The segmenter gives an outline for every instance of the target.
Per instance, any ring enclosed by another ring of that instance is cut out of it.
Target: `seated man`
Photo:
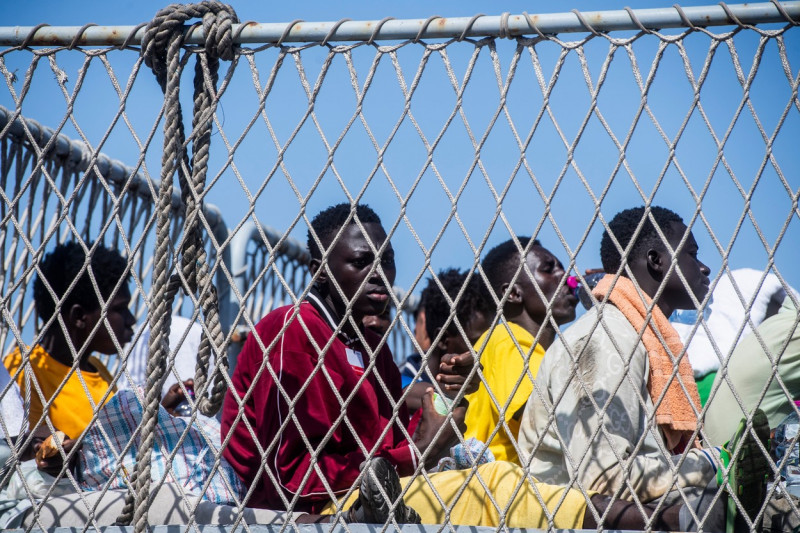
[[[423,310],[426,338],[439,340],[429,352],[426,368],[416,373],[417,380],[405,399],[411,413],[421,406],[422,397],[435,378],[444,394],[452,399],[466,386],[465,393],[475,392],[479,382],[475,374],[469,384],[467,379],[474,365],[474,357],[471,352],[471,347],[489,326],[494,313],[493,305],[482,292],[477,276],[473,275],[467,283],[467,273],[452,268],[440,271],[437,275],[438,282],[431,277],[422,294]],[[453,315],[451,302],[455,302],[455,312]],[[465,331],[462,336],[456,323]]]
[[[127,261],[116,251],[97,245],[86,265],[86,252],[81,244],[69,242],[57,246],[40,261],[38,275],[33,284],[33,294],[36,311],[44,326],[39,342],[31,347],[18,347],[5,358],[4,364],[18,384],[23,396],[30,395],[29,426],[32,431],[44,423],[44,415],[48,416],[56,430],[62,431],[71,439],[77,439],[90,423],[97,409],[112,397],[116,388],[111,388],[112,375],[92,353],[116,354],[120,347],[131,340],[135,320],[128,307],[131,296],[128,286]],[[26,368],[31,368],[32,375],[26,376]]]
[[[476,351],[480,352],[483,380],[476,392],[467,396],[468,402],[465,437],[472,437],[489,444],[489,448],[497,460],[519,462],[516,444],[522,410],[533,389],[533,383],[546,348],[553,344],[557,326],[573,321],[578,300],[566,282],[566,274],[560,261],[537,241],[525,236],[503,242],[489,251],[482,262],[482,268],[498,301],[507,295],[503,310],[504,321],[482,335],[474,344]],[[520,247],[527,252],[522,261]],[[487,295],[487,299],[494,299],[493,295]]]
[[[67,435],[62,447],[68,453],[87,428],[102,405],[114,396],[117,387],[111,385],[113,378],[94,352],[110,355],[118,353],[119,348],[131,340],[135,320],[129,309],[131,294],[128,288],[129,274],[127,261],[115,250],[99,245],[92,251],[88,263],[84,247],[75,241],[58,245],[39,262],[39,274],[33,282],[33,296],[37,313],[44,325],[40,342],[31,347],[16,347],[3,361],[24,396],[30,392],[30,402],[27,415],[29,428],[34,434],[33,445],[37,446],[51,434],[44,416],[49,417],[54,429]],[[185,398],[178,385],[172,385],[161,403],[169,411]],[[58,454],[49,460],[39,462],[43,470],[58,473],[62,467],[62,455]],[[30,368],[32,375],[26,376],[26,368]],[[94,244],[90,243],[85,246],[90,250]]]
[[[705,325],[696,325],[698,311],[685,311],[681,313],[674,313],[670,320],[685,345],[698,387],[701,404],[706,404],[722,359],[727,359],[737,345],[751,333],[753,328],[778,312],[787,293],[776,274],[764,274],[760,269],[740,268],[720,275],[709,302],[703,310]],[[738,417],[730,417],[726,439],[736,425]]]
[[[376,213],[362,204],[352,208],[359,223],[352,219],[350,204],[339,204],[320,213],[312,220],[309,240],[315,285],[304,302],[274,310],[258,324],[240,354],[223,410],[223,440],[230,439],[223,453],[253,493],[247,506],[334,512],[348,505],[332,501],[348,493],[359,476],[358,466],[368,454],[387,459],[374,467],[377,478],[386,478],[394,467],[407,476],[418,473],[417,460],[433,465],[452,439],[434,437],[441,427],[443,435],[451,431],[447,419],[434,411],[431,389],[423,398],[422,419],[410,445],[403,427],[408,421],[405,405],[400,402],[400,378],[387,347],[374,351],[379,339],[363,327],[362,316],[378,313],[388,300],[388,291],[395,274],[393,251]],[[598,495],[591,496],[592,511],[587,513],[587,502],[581,492],[531,481],[524,469],[502,460],[467,470],[445,471],[403,480],[408,489],[402,502],[399,489],[370,494],[368,498],[402,522],[410,506],[420,513],[422,522],[514,527],[597,528],[596,513],[605,514],[605,527],[678,529],[681,507],[644,508],[644,513],[629,504]]]
[[[750,413],[756,408],[762,409],[769,419],[770,427],[775,428],[786,416],[795,411],[794,401],[800,400],[800,326],[798,322],[798,310],[791,296],[787,295],[778,313],[768,318],[738,344],[729,359],[727,365],[727,380],[721,372],[717,375],[714,386],[719,387],[709,403],[705,418],[704,428],[709,444],[722,445],[735,427],[735,419]],[[773,363],[778,364],[773,378]],[[734,396],[732,388],[736,391],[739,400]]]
[[[697,259],[698,245],[679,216],[670,210],[656,207],[620,211],[610,222],[601,242],[601,258],[606,275],[592,293],[605,304],[593,307],[561,335],[545,355],[522,419],[519,447],[532,457],[529,471],[539,479],[558,484],[580,483],[583,489],[648,502],[667,496],[667,502],[678,496],[677,488],[694,489],[698,494],[714,482],[719,461],[717,449],[701,449],[694,436],[699,424],[697,417],[700,405],[692,371],[679,337],[666,318],[676,309],[691,309],[704,299],[709,287],[709,268]],[[730,468],[732,483],[751,518],[763,502],[767,462],[761,450],[770,433],[763,413],[753,418],[753,430],[740,431],[731,444],[733,454],[746,458],[745,468]]]
[[[217,459],[214,451],[220,448],[219,422],[214,418],[198,418],[192,422],[189,418],[173,416],[162,406],[158,410],[154,445],[151,453],[150,474],[153,482],[160,483],[162,479],[180,484],[186,494],[214,503],[236,505],[245,492],[238,478],[224,458]],[[137,430],[141,426],[144,413],[143,401],[132,390],[121,390],[100,409],[96,419],[84,436],[78,455],[76,469],[79,486],[83,491],[127,489],[131,474],[136,471],[136,462],[140,440]]]
[[[387,237],[376,214],[366,206],[357,206],[355,213],[366,233],[350,218],[350,204],[339,204],[316,215],[308,235],[314,286],[303,303],[274,310],[258,323],[244,345],[232,377],[234,388],[228,392],[223,407],[222,432],[232,438],[223,453],[247,486],[259,485],[247,504],[254,507],[286,508],[286,500],[298,499],[294,508],[318,513],[337,494],[347,492],[359,475],[359,466],[369,452],[389,459],[402,475],[411,475],[419,460],[406,437],[407,411],[402,403],[394,414],[393,404],[401,395],[399,374],[387,345],[376,351],[380,338],[362,324],[364,315],[380,315],[388,304],[395,274],[393,249],[388,245],[377,260],[372,245],[380,249]],[[447,427],[438,441],[432,438],[447,419],[431,409],[423,415],[414,443],[422,453],[429,449],[426,460],[431,466],[454,439],[453,427]],[[312,452],[305,443],[318,448],[315,468]],[[346,223],[346,228],[337,241],[332,240]],[[328,251],[327,261],[322,263],[323,249]]]

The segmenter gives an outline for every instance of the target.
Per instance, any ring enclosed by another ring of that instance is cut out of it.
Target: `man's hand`
[[[53,435],[50,442],[46,442],[51,436],[49,428],[45,426],[40,426],[33,432],[32,449],[35,454],[35,461],[38,469],[52,476],[56,476],[64,470],[64,456],[68,456],[71,450],[76,446],[77,442],[58,431],[64,437]],[[68,467],[71,468],[74,464],[77,458],[77,453],[71,457]],[[54,440],[60,440],[63,451],[63,456]]]
[[[422,415],[414,435],[414,443],[422,454],[429,449],[425,463],[426,467],[431,468],[437,464],[440,458],[449,455],[449,448],[458,442],[458,433],[454,428],[454,422],[458,427],[458,431],[463,433],[465,427],[463,422],[466,408],[457,406],[453,410],[453,421],[449,421],[446,416],[436,412],[433,402],[434,388],[429,388],[422,397]],[[441,434],[435,439],[436,433],[443,427]]]
[[[478,390],[480,384],[480,380],[476,372],[470,379],[469,375],[475,365],[475,358],[471,352],[466,352],[461,354],[447,354],[442,356],[439,367],[439,372],[436,377],[436,379],[443,391],[450,397],[454,398],[463,387],[465,396]]]
[[[186,397],[179,383],[174,383],[168,390],[162,399],[161,404],[171,415],[175,415],[174,410]],[[190,379],[183,382],[184,387],[189,391],[193,391],[193,380]]]

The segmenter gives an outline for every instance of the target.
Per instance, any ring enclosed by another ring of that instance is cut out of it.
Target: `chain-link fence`
[[[2,383],[4,450],[0,524],[15,527],[187,524],[295,526],[305,521],[377,523],[388,529],[419,517],[439,530],[462,525],[521,527],[720,531],[735,520],[747,530],[782,530],[800,521],[793,490],[798,444],[795,400],[799,400],[797,265],[800,108],[799,2],[587,13],[333,23],[241,24],[229,7],[213,2],[163,9],[150,24],[133,27],[0,28],[2,179],[2,345],[9,376]],[[194,81],[193,112],[187,106],[188,80]]]
[[[228,305],[223,305],[224,313],[229,313],[231,317],[226,322],[234,325],[238,317],[239,301],[245,301],[244,315],[255,321],[281,306],[295,304],[297,300],[292,297],[302,295],[310,280],[308,265],[311,258],[305,245],[294,239],[282,239],[282,234],[273,228],[258,226],[252,222],[248,222],[236,231],[231,240],[231,268],[240,297],[232,296]],[[404,355],[412,352],[413,344],[409,335],[398,326],[387,325],[388,341],[398,364],[402,364]],[[229,349],[233,364],[250,330],[244,325],[240,327],[233,326],[235,344]],[[405,298],[405,290],[394,286],[396,297],[407,303],[403,309],[407,321],[413,321],[413,313],[416,309],[418,301],[415,297]],[[393,314],[390,310],[388,317],[391,321]]]
[[[145,318],[153,260],[152,253],[153,185],[134,168],[87,149],[85,145],[0,106],[0,123],[3,129],[3,252],[4,308],[8,314],[3,322],[2,339],[3,352],[7,353],[15,344],[38,335],[41,324],[32,319],[34,311],[33,299],[28,291],[36,274],[36,264],[50,248],[64,241],[81,241],[89,248],[95,240],[120,251],[129,259],[133,283],[131,309],[138,321]],[[216,207],[207,204],[205,213],[216,242],[224,242],[228,233],[222,215]],[[181,230],[182,212],[180,197],[173,197],[172,234],[176,243]],[[209,245],[209,253],[215,257],[220,247]],[[176,312],[180,313],[184,302],[182,297],[176,303]],[[111,364],[115,370],[119,368],[118,361]]]

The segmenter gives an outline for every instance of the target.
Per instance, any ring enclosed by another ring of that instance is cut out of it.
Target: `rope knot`
[[[231,72],[237,59],[232,28],[239,21],[232,8],[216,0],[209,0],[196,4],[183,5],[173,4],[159,11],[146,28],[142,43],[141,53],[146,65],[152,69],[164,93],[164,149],[162,153],[161,181],[157,200],[156,247],[152,284],[153,302],[150,312],[151,337],[147,367],[146,402],[141,424],[142,441],[137,452],[137,465],[132,481],[134,489],[126,495],[125,505],[117,521],[119,525],[134,523],[134,533],[144,533],[147,528],[147,512],[150,484],[150,459],[153,446],[153,437],[169,353],[168,339],[174,298],[179,290],[196,296],[203,315],[204,328],[196,366],[195,381],[198,411],[207,416],[215,414],[221,406],[226,391],[227,361],[224,352],[224,336],[219,319],[218,300],[204,245],[202,221],[203,198],[209,158],[212,120],[219,97],[217,89],[219,59],[232,61]],[[194,108],[191,139],[192,157],[188,155],[180,101],[180,78],[188,55],[181,56],[185,40],[195,27],[185,28],[185,22],[200,18],[205,36],[204,50],[197,55],[194,84]],[[170,263],[171,238],[170,230],[173,184],[177,172],[184,212],[183,240],[179,249],[181,272],[170,274],[178,265]],[[209,377],[210,359],[213,354],[216,361]]]
[[[174,40],[181,45],[184,39],[184,26],[187,21],[197,18],[201,18],[205,36],[205,52],[211,57],[231,61],[235,55],[235,49],[232,26],[240,21],[232,7],[216,0],[206,0],[197,4],[172,4],[158,11],[152,21],[147,24],[142,42],[141,54],[147,66],[152,69],[162,84],[167,72],[167,49]]]
[[[239,19],[231,6],[215,1],[208,1],[203,3],[208,5],[212,8],[203,15],[203,25],[205,36],[205,50],[208,55],[217,58],[228,61],[233,60],[235,53],[235,46],[233,36],[233,25],[238,23]]]

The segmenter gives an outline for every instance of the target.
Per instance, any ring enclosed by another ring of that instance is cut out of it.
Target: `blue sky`
[[[344,54],[334,57],[315,104],[315,116],[329,143],[343,136],[334,156],[335,173],[326,167],[327,153],[312,120],[301,121],[307,106],[297,64],[289,56],[279,70],[265,109],[279,146],[301,125],[283,160],[296,192],[281,170],[272,171],[278,151],[258,110],[258,97],[247,62],[240,62],[218,115],[225,139],[241,142],[233,158],[241,180],[226,163],[223,134],[214,133],[210,176],[220,175],[209,191],[208,201],[219,206],[231,228],[250,216],[283,232],[296,220],[303,198],[323,176],[306,201],[309,216],[332,203],[346,200],[342,187],[356,195],[376,165],[377,153],[368,134],[382,147],[400,122],[384,154],[385,170],[377,170],[362,199],[376,208],[389,228],[399,219],[401,199],[408,197],[406,218],[397,222],[393,242],[398,254],[398,285],[410,287],[425,264],[425,250],[431,248],[431,268],[468,267],[510,234],[535,235],[567,265],[572,254],[579,270],[599,265],[598,249],[602,226],[594,218],[593,199],[606,192],[599,212],[607,219],[622,208],[643,204],[643,195],[691,220],[696,204],[689,187],[698,194],[707,186],[701,210],[711,229],[699,217],[693,226],[703,259],[718,273],[725,251],[730,247],[729,266],[763,268],[768,255],[764,247],[775,248],[776,267],[789,283],[800,287],[800,220],[792,212],[790,192],[800,187],[800,110],[790,102],[791,91],[774,39],[766,45],[749,95],[757,120],[746,104],[734,121],[744,96],[731,57],[738,57],[745,76],[751,69],[759,37],[746,31],[734,38],[735,56],[726,44],[715,50],[700,95],[701,108],[690,113],[693,95],[679,45],[666,46],[647,99],[657,127],[646,112],[636,119],[641,97],[626,49],[618,48],[609,62],[609,41],[596,38],[584,47],[588,74],[594,86],[608,63],[608,73],[597,98],[602,117],[589,112],[591,99],[577,51],[565,55],[546,113],[537,68],[546,84],[552,80],[562,47],[548,42],[523,50],[505,101],[513,126],[502,111],[496,119],[501,93],[489,49],[462,42],[430,55],[410,108],[417,124],[403,117],[403,99],[397,72],[388,54],[382,55],[363,105],[364,126],[359,116],[347,130],[357,102]],[[610,2],[367,2],[234,2],[240,19],[263,22],[398,18],[484,14],[620,9],[624,4]],[[0,9],[6,25],[84,25],[132,25],[148,20],[164,3],[147,1],[88,1],[76,2],[5,2]],[[133,166],[140,155],[134,139],[121,120],[111,129],[112,118],[120,105],[104,65],[93,59],[74,107],[75,119],[92,144],[112,129],[102,151]],[[54,128],[63,119],[67,104],[45,60],[40,63],[22,113]],[[141,139],[152,129],[163,99],[150,71],[139,71],[126,106],[128,118]],[[700,77],[712,40],[698,33],[683,40],[692,74]],[[658,50],[658,40],[644,37],[630,44],[638,69],[646,79]],[[424,53],[421,46],[405,46],[396,53],[405,84],[411,84]],[[302,70],[313,85],[325,63],[327,50],[316,46],[299,54]],[[136,58],[131,51],[108,53],[114,73],[124,87]],[[376,56],[373,48],[359,47],[351,55],[362,88]],[[58,66],[68,74],[71,91],[86,57],[65,51],[57,54]],[[796,80],[800,63],[800,30],[785,35],[791,77]],[[271,48],[253,55],[262,89],[278,56]],[[463,84],[473,54],[477,54],[461,109],[445,129],[457,104],[449,73]],[[515,51],[513,42],[497,41],[501,85],[507,79]],[[158,176],[161,143],[160,126],[144,158],[150,175]],[[782,123],[771,149],[784,181],[770,162],[761,170],[767,151],[758,123],[770,137]],[[5,58],[20,79],[31,63],[30,53]],[[500,220],[488,184],[500,191],[510,181]],[[524,140],[541,114],[522,163],[513,130]],[[430,167],[418,127],[429,142],[441,135]],[[721,164],[708,124],[720,139],[728,133]],[[623,159],[603,121],[620,143],[632,132]],[[7,87],[0,87],[0,105],[14,107]],[[301,219],[290,234],[304,241],[306,226]],[[752,189],[751,218],[746,213],[742,192]],[[469,133],[485,140],[478,160]],[[447,191],[454,195],[462,188],[453,219]],[[584,127],[573,153],[575,165],[568,165],[568,148]],[[683,127],[671,161],[667,144]],[[638,1],[625,3],[635,8],[654,7],[651,2]],[[73,123],[67,122],[63,133],[77,138]],[[182,93],[185,107],[191,99],[189,82]],[[247,198],[264,186],[253,202]],[[684,7],[708,2],[684,2]],[[565,41],[582,36],[562,35]],[[775,243],[785,226],[783,241]]]

